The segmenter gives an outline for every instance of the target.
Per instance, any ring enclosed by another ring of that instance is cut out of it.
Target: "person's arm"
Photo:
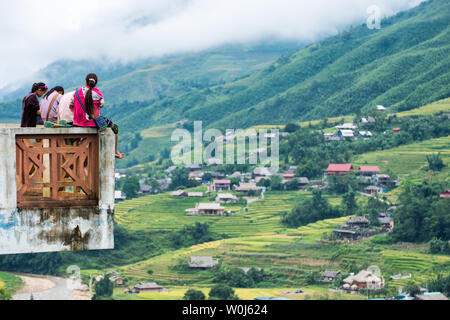
[[[36,115],[41,115],[40,109],[40,105],[37,97],[35,95],[30,98],[30,105],[29,105],[32,111],[36,112]]]

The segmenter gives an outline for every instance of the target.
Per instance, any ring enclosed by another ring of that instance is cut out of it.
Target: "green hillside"
[[[383,20],[381,30],[370,30],[364,25],[311,45],[292,54],[283,56],[268,68],[249,77],[224,85],[215,86],[199,91],[194,91],[175,99],[166,99],[136,112],[121,120],[123,126],[131,128],[144,128],[160,123],[172,123],[181,119],[202,120],[211,126],[222,127],[247,127],[258,124],[274,124],[285,123],[292,120],[307,120],[349,114],[377,104],[385,105],[392,111],[408,110],[449,96],[449,77],[450,65],[447,58],[450,52],[450,28],[448,24],[450,16],[450,4],[444,0],[432,0],[410,10]]]

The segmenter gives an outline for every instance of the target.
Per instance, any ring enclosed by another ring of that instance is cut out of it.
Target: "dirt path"
[[[17,274],[25,284],[24,288],[13,295],[13,300],[30,300],[32,295],[34,300],[91,300],[91,295],[85,286],[81,286],[79,290],[74,290],[68,286],[67,279],[58,277],[31,275],[27,275]]]

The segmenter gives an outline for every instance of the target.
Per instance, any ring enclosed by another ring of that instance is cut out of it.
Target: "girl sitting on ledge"
[[[37,123],[37,117],[41,114],[40,110],[40,106],[38,98],[42,97],[46,93],[48,89],[45,83],[34,83],[32,87],[31,91],[28,95],[23,98],[22,105],[23,109],[21,121],[21,127],[36,127]]]
[[[96,87],[98,83],[98,78],[96,74],[91,73],[86,76],[86,84],[84,87],[77,89],[71,99],[70,105],[74,112],[73,125],[80,127],[98,127],[93,119],[94,119],[100,116],[100,108],[104,108],[104,98],[102,93]],[[123,159],[125,155],[118,151],[118,126],[108,119],[105,118],[107,126],[112,129],[116,137],[116,147],[115,156],[119,159]]]

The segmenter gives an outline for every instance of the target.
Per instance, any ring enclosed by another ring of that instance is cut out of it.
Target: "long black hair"
[[[38,82],[40,83],[34,83],[32,87],[31,92],[34,93],[41,88],[45,88],[46,86],[46,84],[42,82]]]
[[[52,93],[56,91],[57,92],[62,92],[63,96],[64,94],[64,88],[60,86],[57,86],[53,88],[46,93],[43,98],[45,99],[49,99],[48,98]]]
[[[98,82],[98,78],[96,74],[92,73],[91,73],[86,76],[86,84],[89,88],[85,96],[85,104],[87,111],[89,115],[92,115],[94,110],[94,106],[92,93],[92,89],[95,88]]]

